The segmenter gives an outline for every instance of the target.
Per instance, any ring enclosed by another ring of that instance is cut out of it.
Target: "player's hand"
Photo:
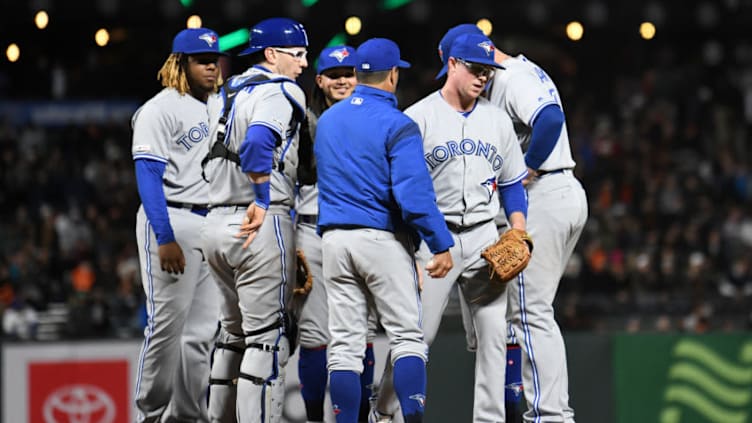
[[[161,269],[169,273],[178,274],[182,274],[184,271],[186,263],[184,255],[181,248],[177,242],[174,241],[169,243],[158,246],[158,253],[160,261]]]
[[[242,248],[245,249],[249,246],[258,233],[258,230],[263,222],[265,216],[266,210],[258,206],[253,202],[248,208],[241,224],[239,233],[235,235],[238,238],[247,238],[243,244]]]
[[[527,187],[527,185],[531,183],[539,176],[537,171],[534,169],[527,167],[528,172],[527,176],[522,180],[522,183],[523,187]]]
[[[431,260],[430,259],[425,268],[429,276],[433,278],[441,278],[446,276],[448,272],[453,268],[453,261],[449,250],[443,252],[435,254]]]

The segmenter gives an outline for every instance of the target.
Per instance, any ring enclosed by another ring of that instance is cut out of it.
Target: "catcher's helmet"
[[[308,40],[306,32],[302,24],[294,20],[287,18],[276,17],[267,19],[258,23],[250,29],[249,43],[249,47],[238,55],[247,55],[261,50],[267,47],[285,47],[289,46],[304,47],[308,47]]]

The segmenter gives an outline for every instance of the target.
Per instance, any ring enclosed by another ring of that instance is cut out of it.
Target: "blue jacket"
[[[346,228],[367,227],[395,232],[402,231],[416,232],[433,253],[445,251],[455,244],[437,207],[433,184],[423,159],[422,137],[416,124],[398,109],[396,97],[391,93],[372,87],[358,85],[351,96],[338,102],[324,112],[319,119],[314,145],[318,173],[319,203],[318,232],[322,233],[329,228]]]

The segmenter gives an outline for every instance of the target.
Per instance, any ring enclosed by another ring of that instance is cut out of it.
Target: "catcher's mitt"
[[[510,229],[501,236],[498,241],[481,252],[481,256],[488,262],[492,280],[504,283],[510,280],[519,274],[527,265],[530,259],[533,248],[533,242],[529,235],[525,231],[518,229]]]
[[[311,291],[313,283],[313,277],[310,271],[310,269],[305,256],[301,249],[296,249],[296,286],[293,290],[293,293],[297,295],[306,295]]]

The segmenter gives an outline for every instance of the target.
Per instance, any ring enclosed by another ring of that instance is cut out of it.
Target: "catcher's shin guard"
[[[282,330],[271,330],[263,333],[245,336],[246,348],[240,368],[240,374],[237,387],[237,395],[244,400],[238,403],[238,416],[240,421],[258,423],[277,423],[281,421],[283,413],[285,389],[285,369],[289,356],[289,343],[287,337],[283,335]]]
[[[211,423],[236,423],[236,406],[237,384],[240,371],[240,366],[245,348],[244,337],[230,334],[221,329],[213,354],[209,385],[209,397],[208,414]]]

